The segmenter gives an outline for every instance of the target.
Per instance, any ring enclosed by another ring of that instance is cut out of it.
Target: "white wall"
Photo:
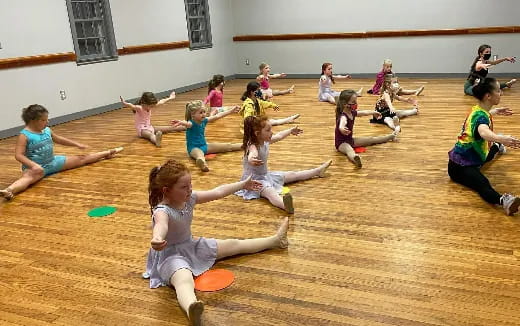
[[[487,0],[443,0],[357,1],[329,0],[325,1],[275,0],[254,1],[250,0],[232,0],[235,35],[346,32],[358,32],[390,30],[431,29],[518,25],[518,14],[520,10],[520,0],[503,0],[491,2]],[[323,40],[235,42],[238,61],[236,71],[240,74],[257,73],[258,63],[264,61],[270,63],[273,71],[301,74],[320,73],[322,62],[333,62],[335,72],[362,73],[374,73],[378,71],[384,58],[391,58],[394,62],[394,70],[400,73],[466,73],[480,44],[487,43],[493,47],[493,52],[501,56],[520,56],[520,34],[486,34],[481,35],[390,38]],[[520,63],[514,64],[504,63],[492,69],[496,72],[520,73]],[[245,66],[245,59],[250,59],[251,66]],[[258,17],[253,24],[252,16]]]
[[[86,110],[117,102],[120,95],[129,98],[137,97],[145,90],[158,92],[206,81],[214,74],[231,75],[235,73],[236,62],[232,39],[233,31],[230,0],[210,0],[209,4],[213,41],[213,48],[193,51],[180,49],[122,56],[116,61],[78,66],[73,62],[30,67],[0,70],[0,96],[3,108],[0,123],[0,130],[6,130],[23,124],[20,118],[21,108],[34,103],[42,104],[49,109],[51,118]],[[26,0],[22,1],[0,0],[0,41],[3,47],[0,51],[0,58],[4,58],[74,51],[65,1],[47,0]],[[110,3],[117,47],[188,40],[183,0],[147,0],[145,7],[142,0],[111,0]],[[59,90],[66,90],[67,99],[63,101],[59,99]]]

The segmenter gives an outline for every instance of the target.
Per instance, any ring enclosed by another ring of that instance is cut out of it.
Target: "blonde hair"
[[[383,62],[384,65],[392,65],[392,60],[390,59],[385,59]]]
[[[187,121],[191,120],[192,118],[192,114],[198,110],[204,108],[203,102],[200,100],[193,100],[195,101],[191,101],[186,104],[185,119]]]
[[[259,69],[261,73],[262,71],[265,67],[269,66],[267,63],[263,62],[259,65]]]

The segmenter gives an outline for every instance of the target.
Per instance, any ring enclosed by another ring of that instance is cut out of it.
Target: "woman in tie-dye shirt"
[[[486,177],[481,173],[480,169],[483,164],[493,159],[497,153],[505,153],[505,145],[512,148],[520,148],[520,140],[510,136],[498,135],[493,132],[493,115],[511,115],[513,111],[508,108],[491,108],[500,102],[501,91],[499,83],[493,78],[486,78],[473,88],[473,94],[480,102],[472,108],[463,125],[462,130],[454,147],[449,153],[448,172],[452,180],[477,191],[484,200],[494,205],[502,205],[507,215],[512,215],[517,212],[520,205],[520,198],[506,193],[502,195],[495,191]]]

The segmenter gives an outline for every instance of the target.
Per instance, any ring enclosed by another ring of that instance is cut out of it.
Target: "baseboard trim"
[[[468,73],[398,73],[396,76],[406,78],[466,78],[468,75]],[[318,79],[320,76],[320,74],[288,74],[286,78],[293,79]],[[375,78],[377,73],[351,73],[350,75],[354,78]],[[518,77],[519,73],[493,73],[491,77],[502,78],[509,77],[513,78]],[[237,79],[255,79],[259,74],[236,74],[235,77]],[[344,73],[337,73],[340,74],[346,74]]]
[[[75,120],[116,110],[121,109],[121,102],[117,102],[106,105],[86,110],[49,119],[49,126],[53,126]],[[207,80],[202,82],[196,83],[171,90],[167,90],[155,93],[158,98],[167,97],[173,90],[178,94],[201,88],[207,87]],[[20,130],[24,128],[24,124],[19,126],[0,131],[0,139],[3,139],[15,136],[19,134]],[[231,80],[236,78],[235,75],[225,76],[225,80]],[[129,102],[134,102],[138,100],[138,98],[128,99]]]

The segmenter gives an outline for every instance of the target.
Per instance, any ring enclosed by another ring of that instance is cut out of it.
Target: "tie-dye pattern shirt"
[[[491,130],[493,130],[493,123],[491,115],[486,110],[482,109],[479,105],[475,105],[467,117],[462,127],[462,130],[454,147],[449,153],[450,160],[462,166],[480,166],[484,164],[488,155],[490,146],[489,142],[482,138],[479,133],[478,130],[479,125],[483,124],[488,125]]]

